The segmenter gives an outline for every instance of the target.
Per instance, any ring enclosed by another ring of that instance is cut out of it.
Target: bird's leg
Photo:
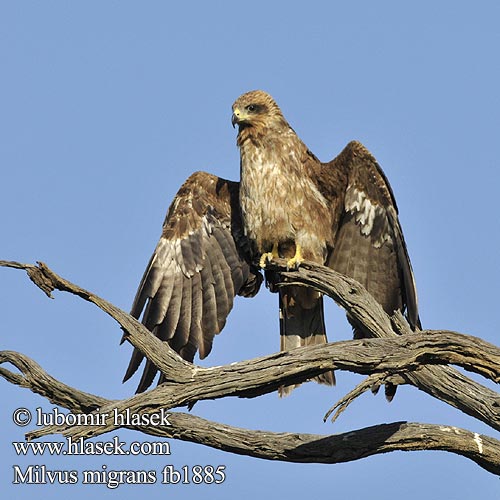
[[[271,252],[267,252],[262,254],[260,259],[259,264],[261,268],[265,268],[267,263],[275,259],[279,258],[278,245],[277,241],[273,244],[272,250]]]
[[[298,269],[298,268],[303,261],[304,259],[302,254],[302,250],[301,246],[297,243],[296,242],[296,247],[295,254],[292,258],[287,261],[287,269]]]

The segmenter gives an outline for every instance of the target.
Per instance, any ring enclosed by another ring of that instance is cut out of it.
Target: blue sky
[[[444,328],[473,334],[496,344],[499,319],[497,299],[500,276],[498,207],[499,163],[497,150],[500,125],[499,3],[495,2],[338,2],[168,2],[94,1],[0,2],[0,133],[2,244],[0,258],[31,262],[42,259],[61,275],[129,310],[141,274],[157,241],[166,209],[181,183],[193,171],[202,169],[230,179],[238,179],[238,153],[230,120],[232,102],[243,92],[259,87],[271,93],[300,137],[323,161],[334,157],[350,139],[360,140],[378,159],[393,186],[417,281],[423,326],[432,329]],[[2,490],[19,499],[43,494],[55,498],[113,497],[188,498],[209,494],[221,499],[266,497],[278,493],[291,499],[313,494],[352,498],[461,499],[499,497],[500,481],[466,459],[442,452],[395,453],[340,465],[304,465],[266,462],[172,440],[170,457],[17,457],[10,442],[23,440],[23,429],[11,423],[12,411],[19,407],[52,409],[52,405],[27,391],[2,382],[0,477]],[[3,269],[0,290],[0,348],[20,351],[34,358],[52,375],[74,387],[110,398],[131,396],[137,381],[120,384],[132,348],[119,345],[120,329],[95,307],[59,292],[51,302],[18,271]],[[192,413],[232,425],[265,430],[336,433],[385,422],[403,420],[454,425],[495,436],[495,432],[413,388],[401,387],[393,403],[366,393],[334,425],[321,422],[325,411],[361,379],[339,372],[335,389],[306,384],[282,401],[274,393],[254,400],[228,400],[198,403]],[[101,485],[14,486],[12,465],[46,464],[49,469],[73,469],[160,470],[166,465],[226,465],[227,480],[220,486],[123,485],[113,490]],[[279,346],[276,296],[263,291],[253,300],[239,299],[205,366],[216,365],[275,352]],[[329,304],[327,324],[330,340],[348,339],[351,333],[340,309]],[[124,441],[152,439],[127,431],[115,433]]]

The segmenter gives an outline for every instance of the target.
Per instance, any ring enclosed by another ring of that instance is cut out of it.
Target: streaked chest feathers
[[[264,147],[258,147],[250,140],[241,145],[241,169],[240,200],[245,230],[247,235],[256,242],[259,251],[268,251],[274,242],[294,241],[306,246],[317,246],[317,239],[314,233],[315,222],[318,217],[330,217],[326,201],[305,171],[299,156],[300,144],[296,145],[293,140],[268,141]]]

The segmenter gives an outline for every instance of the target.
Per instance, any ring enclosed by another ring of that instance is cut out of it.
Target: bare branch
[[[194,369],[193,365],[185,361],[164,343],[151,334],[139,321],[107,301],[57,275],[42,262],[38,262],[36,266],[29,264],[23,264],[13,261],[0,260],[0,267],[7,267],[26,270],[30,278],[48,297],[52,297],[51,293],[56,289],[76,295],[85,300],[94,304],[118,322],[127,335],[133,332],[129,341],[142,352],[165,372],[168,380],[179,382],[189,379],[191,373]]]
[[[461,335],[437,332],[432,335],[422,332],[409,336],[395,336],[391,339],[368,339],[338,342],[322,346],[311,346],[231,364],[223,367],[203,368],[197,367],[191,379],[186,382],[165,384],[145,393],[136,395],[129,399],[100,405],[100,412],[111,412],[115,407],[120,413],[128,409],[135,413],[157,412],[159,408],[169,409],[190,404],[203,399],[216,399],[228,396],[251,397],[276,390],[280,385],[294,383],[331,369],[340,369],[362,374],[395,374],[408,377],[408,372],[417,369],[421,370],[426,361],[444,363],[457,351],[476,353],[476,357],[472,357],[469,368],[476,369],[474,359],[483,358],[482,362],[477,363],[479,367],[497,349],[481,340]],[[0,358],[16,365],[26,376],[23,385],[42,395],[50,394],[54,403],[54,393],[67,393],[66,386],[56,390],[58,382],[46,376],[38,365],[25,356],[18,360],[15,353],[7,352]],[[59,427],[37,431],[36,438],[48,433],[68,431],[73,437],[91,437],[116,429],[111,417],[105,425],[94,428],[86,426]],[[442,344],[448,345],[448,350],[441,352]],[[492,421],[491,426],[498,425]]]
[[[340,414],[344,412],[347,408],[354,400],[365,392],[381,385],[385,383],[388,377],[386,373],[374,373],[370,375],[336,403],[327,412],[323,418],[325,422],[333,412],[335,412],[331,420],[332,423],[336,421]]]
[[[328,269],[306,263],[298,271],[282,273],[285,279],[316,288],[328,294],[349,311],[350,315],[374,338],[300,348],[222,367],[202,368],[185,362],[134,319],[110,303],[58,276],[42,263],[37,266],[0,260],[0,266],[27,270],[31,280],[49,296],[54,289],[72,293],[96,305],[115,319],[127,333],[127,339],[168,375],[166,384],[124,400],[114,401],[73,389],[50,376],[37,364],[26,356],[9,351],[0,352],[0,363],[11,363],[21,371],[21,376],[0,366],[0,375],[10,382],[25,387],[74,412],[98,412],[102,414],[115,409],[120,413],[128,410],[132,413],[147,414],[191,404],[199,400],[220,398],[228,396],[253,397],[276,390],[278,386],[299,383],[331,369],[346,370],[367,375],[368,379],[340,401],[337,406],[340,412],[358,395],[372,384],[396,379],[411,384],[485,422],[496,429],[500,429],[499,399],[496,393],[474,382],[445,364],[456,364],[496,382],[500,381],[500,349],[477,338],[447,331],[424,331],[407,335],[395,335],[409,332],[409,327],[399,314],[390,319],[359,283]],[[372,427],[334,436],[324,436],[301,434],[280,434],[240,429],[204,420],[188,414],[176,413],[171,415],[170,426],[130,427],[145,433],[191,441],[233,452],[268,459],[301,462],[335,463],[359,459],[370,455],[398,450],[439,449],[466,456],[491,472],[500,473],[500,441],[452,427],[421,424],[395,423]],[[103,426],[55,426],[42,428],[27,434],[28,439],[55,433],[62,433],[67,436],[89,438],[119,428],[109,417]]]
[[[202,444],[222,450],[263,459],[310,463],[338,463],[357,460],[369,456],[396,451],[438,450],[451,452],[468,458],[492,473],[500,474],[500,442],[489,437],[454,427],[426,424],[399,422],[374,426],[337,435],[321,435],[290,433],[277,433],[244,429],[209,421],[186,413],[171,413],[168,418],[170,426],[127,427],[154,436],[178,439]],[[125,406],[135,412],[137,408],[132,401],[142,395],[118,403],[73,389],[52,378],[33,361],[22,355],[5,351],[0,357],[0,361],[14,363],[27,376],[22,385],[48,397],[53,403],[69,409],[73,413],[84,412],[99,404],[101,413],[110,408],[123,410]],[[60,432],[73,438],[88,437],[78,431],[78,426],[63,428],[56,426],[51,426],[31,432],[27,435],[28,439],[38,438],[48,434]],[[143,411],[152,412],[158,409],[154,403],[149,408],[144,405],[140,407]],[[81,426],[79,431],[93,428],[89,426]],[[49,398],[50,389],[56,389]]]
[[[400,314],[390,319],[382,308],[359,283],[328,268],[305,262],[295,271],[287,271],[283,261],[281,266],[272,267],[280,272],[287,283],[291,280],[300,284],[314,287],[333,298],[338,304],[345,308],[358,324],[362,325],[365,331],[375,338],[391,338],[395,333],[410,332],[409,328]],[[196,367],[185,362],[163,343],[150,334],[146,328],[123,311],[102,299],[58,276],[42,263],[37,266],[5,261],[0,261],[0,266],[14,267],[27,270],[32,280],[45,291],[57,289],[75,294],[86,300],[94,303],[114,318],[128,334],[127,339],[153,361],[166,376],[168,381],[179,382],[191,379]],[[500,430],[500,399],[496,393],[464,376],[452,368],[439,366],[427,366],[404,377],[407,382],[499,430]],[[498,349],[488,344],[482,351],[497,354],[483,370],[490,371],[492,366],[499,366],[498,359]],[[481,356],[476,356],[475,362],[461,365],[468,369],[481,364]],[[260,391],[255,388],[253,395],[262,394],[275,389],[274,385]],[[301,378],[299,374],[296,382],[303,381],[313,375],[307,374]],[[492,379],[498,381],[498,374]]]
[[[274,433],[241,429],[205,420],[194,416],[182,413],[173,413],[169,419],[172,425],[163,429],[165,432],[164,436],[202,444],[226,451],[265,459],[307,463],[338,463],[356,460],[378,454],[397,451],[440,450],[461,455],[468,458],[490,472],[500,474],[500,442],[492,438],[455,427],[426,424],[399,422],[374,426],[341,434],[327,436],[323,435],[288,433]]]
[[[50,375],[37,363],[26,355],[12,351],[0,351],[0,364],[9,363],[13,365],[21,371],[22,375],[13,373],[0,365],[0,376],[14,384],[29,389],[33,392],[46,398],[51,402],[69,409],[76,413],[88,413],[96,410],[105,404],[112,402],[107,399],[84,392],[71,387],[59,381]]]
[[[392,338],[394,334],[412,333],[410,327],[399,312],[389,319],[382,308],[360,284],[354,280],[325,267],[306,262],[296,271],[286,271],[282,261],[274,269],[280,272],[285,283],[293,282],[315,288],[329,296],[347,311],[369,336],[376,338]],[[500,431],[500,398],[497,393],[468,378],[453,368],[445,366],[433,366],[425,365],[420,369],[404,375],[406,382],[462,411],[467,414],[484,422]],[[493,347],[494,359],[497,359],[498,348]],[[433,335],[437,332],[427,331]],[[493,364],[499,362],[492,359]]]

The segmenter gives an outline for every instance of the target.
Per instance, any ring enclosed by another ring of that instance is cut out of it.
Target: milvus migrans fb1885
[[[352,142],[330,163],[321,163],[294,132],[271,96],[263,91],[252,91],[240,96],[233,105],[232,121],[239,126],[237,141],[241,157],[241,179],[238,184],[201,171],[190,176],[176,195],[168,211],[160,240],[146,269],[135,298],[131,314],[142,321],[151,332],[169,345],[185,359],[192,362],[197,351],[202,359],[210,353],[214,335],[222,330],[236,295],[253,296],[258,292],[262,279],[260,271],[272,257],[286,257],[290,267],[298,266],[305,259],[327,266],[359,281],[390,314],[397,310],[404,311],[412,328],[420,327],[415,284],[408,254],[398,219],[396,202],[388,181],[373,156],[358,142]],[[313,289],[299,286],[274,287],[276,276],[267,270],[266,277],[271,290],[279,293],[281,349],[326,342],[322,295]],[[148,360],[137,391],[144,391],[152,382],[158,369]],[[140,365],[143,355],[135,348],[124,379],[130,378]],[[320,383],[334,384],[333,372],[328,372],[317,378]],[[385,389],[389,399],[394,394],[394,387]],[[281,394],[287,393],[291,388],[281,388]],[[363,336],[355,327],[355,336]]]

